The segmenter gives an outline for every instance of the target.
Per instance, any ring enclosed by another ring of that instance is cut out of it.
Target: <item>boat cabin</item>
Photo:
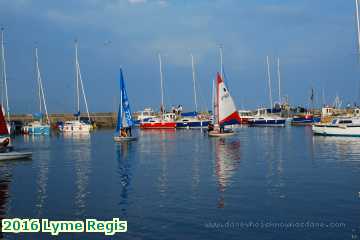
[[[334,108],[330,107],[323,107],[322,110],[322,117],[331,116],[332,116],[334,112]]]
[[[163,115],[163,119],[166,121],[175,121],[177,116],[176,115],[175,113],[166,113]]]

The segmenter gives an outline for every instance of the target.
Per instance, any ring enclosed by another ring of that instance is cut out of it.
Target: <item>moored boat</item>
[[[140,124],[140,128],[143,129],[163,129],[176,128],[176,123],[175,118],[176,120],[176,115],[173,113],[166,113],[165,109],[164,100],[163,76],[162,63],[162,59],[160,54],[158,54],[160,70],[160,76],[161,96],[160,117],[152,118],[145,122],[145,121],[141,122]]]
[[[358,117],[352,117],[344,118],[346,117],[342,117],[340,118],[334,118],[331,123],[323,123],[315,124],[312,126],[312,130],[315,135],[332,136],[343,136],[356,137],[360,137],[360,118]]]
[[[32,122],[25,124],[22,128],[22,133],[24,134],[37,135],[50,135],[50,120],[48,114],[47,108],[44,91],[42,80],[42,78],[39,65],[38,54],[38,50],[36,46],[35,50],[36,70],[36,81],[38,86],[39,108],[39,113],[33,115],[36,120]],[[43,113],[43,108],[45,112],[45,116]]]
[[[250,126],[255,126],[274,127],[284,127],[286,123],[286,119],[278,116],[276,115],[272,115],[267,113],[267,109],[265,108],[260,108],[255,116],[251,119],[249,119],[249,122],[248,122]]]
[[[76,119],[71,121],[66,121],[61,127],[61,124],[59,130],[63,132],[84,133],[89,133],[93,128],[91,121],[84,88],[82,76],[81,74],[79,61],[78,56],[78,43],[79,42],[75,41],[75,59],[76,81],[76,87],[77,107],[77,111],[74,115]],[[80,86],[83,97],[85,105],[88,121],[82,121],[81,119],[80,104]]]

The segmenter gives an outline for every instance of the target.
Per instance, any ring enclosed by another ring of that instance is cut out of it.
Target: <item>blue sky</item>
[[[164,56],[165,100],[166,106],[181,104],[188,110],[193,110],[192,78],[190,53],[194,53],[199,89],[199,104],[202,109],[210,108],[212,80],[219,69],[218,44],[224,45],[224,66],[226,70],[227,82],[238,108],[252,108],[269,105],[266,72],[266,56],[269,55],[272,61],[273,97],[277,96],[275,56],[281,57],[282,93],[289,96],[290,104],[307,104],[311,87],[315,88],[318,102],[322,100],[321,91],[324,87],[326,101],[330,104],[338,93],[344,103],[357,101],[359,97],[360,64],[357,54],[355,18],[355,2],[351,0],[301,0],[104,0],[51,1],[45,0],[0,0],[0,25],[5,26],[5,42],[8,71],[10,106],[13,113],[29,113],[37,110],[34,68],[34,48],[37,43],[49,112],[74,112],[74,96],[75,76],[74,67],[74,39],[78,39],[80,44],[80,63],[89,104],[90,111],[98,112],[115,111],[119,95],[118,82],[119,66],[123,66],[129,97],[134,111],[149,106],[158,109],[160,104],[160,85],[157,53],[161,52]]]

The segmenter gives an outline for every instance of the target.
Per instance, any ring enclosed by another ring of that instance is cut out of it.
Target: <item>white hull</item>
[[[78,121],[68,121],[67,123],[66,121],[61,131],[65,132],[78,133],[89,133],[93,127],[89,124]]]
[[[25,159],[29,158],[28,159],[32,157],[32,153],[30,152],[7,152],[5,153],[0,153],[0,161],[8,160]]]
[[[318,135],[333,136],[356,136],[360,137],[360,126],[344,126],[338,125],[340,126],[319,125],[313,125],[312,128],[313,133]]]
[[[117,142],[123,142],[136,141],[137,139],[137,137],[126,137],[114,136],[114,141]]]
[[[235,135],[235,132],[233,131],[228,131],[222,132],[215,130],[211,130],[213,131],[209,131],[208,134],[211,137],[226,137]]]

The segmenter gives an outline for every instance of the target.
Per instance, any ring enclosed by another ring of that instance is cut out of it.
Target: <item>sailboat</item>
[[[66,121],[62,127],[59,129],[64,132],[81,133],[89,133],[92,129],[91,121],[86,97],[83,84],[78,55],[78,43],[79,42],[75,41],[75,60],[76,82],[76,86],[77,108],[77,112],[73,115],[77,118],[76,119],[71,121]],[[81,86],[81,91],[83,96],[87,114],[88,122],[86,122],[81,120],[80,103],[80,88]]]
[[[174,113],[166,113],[165,109],[164,100],[163,76],[163,74],[162,59],[160,54],[158,54],[160,70],[160,76],[161,96],[160,117],[156,118],[149,119],[148,121],[140,123],[140,128],[143,129],[174,129],[176,128],[176,124],[175,120],[176,116]]]
[[[39,107],[39,113],[34,114],[33,116],[36,120],[30,123],[29,123],[22,127],[22,131],[24,134],[37,135],[49,135],[50,133],[50,121],[48,113],[47,108],[42,80],[39,64],[38,55],[38,49],[36,46],[35,50],[36,70],[36,78],[38,87]],[[45,122],[44,119],[44,115],[42,110],[44,107],[45,113]]]
[[[195,111],[193,112],[185,113],[181,113],[181,117],[180,119],[176,121],[176,128],[187,128],[185,129],[194,128],[207,128],[210,122],[210,120],[200,116],[198,113],[197,98],[196,86],[195,69],[194,57],[191,53],[192,72],[193,84],[194,99]]]
[[[213,127],[209,129],[208,135],[212,137],[224,137],[233,135],[236,133],[232,130],[225,130],[225,125],[241,124],[241,120],[232,97],[231,96],[219,72],[217,74],[215,86],[214,103],[214,108],[213,115],[214,123]]]
[[[267,71],[268,82],[269,92],[270,112],[268,115],[268,109],[264,108],[260,108],[257,110],[257,114],[251,119],[248,122],[250,126],[254,126],[275,127],[284,127],[286,123],[286,119],[274,114],[273,113],[273,102],[272,95],[271,78],[270,65],[269,61],[269,57],[268,56],[266,57]],[[281,101],[280,82],[280,62],[278,59],[278,70],[279,92],[279,105]]]
[[[130,106],[125,85],[122,69],[120,67],[120,101],[118,115],[117,121],[116,134],[114,137],[114,141],[117,142],[130,141],[134,141],[138,138],[132,136],[131,129],[134,124],[132,117]]]
[[[5,60],[5,56],[4,37],[4,28],[1,28],[1,57],[2,77],[2,93],[1,104],[2,106],[6,105],[6,109],[5,109],[4,113],[6,113],[6,125],[8,129],[8,132],[11,133],[12,131],[10,123],[10,119],[9,102],[8,98],[7,79],[6,64]],[[5,105],[4,103],[5,100]]]

